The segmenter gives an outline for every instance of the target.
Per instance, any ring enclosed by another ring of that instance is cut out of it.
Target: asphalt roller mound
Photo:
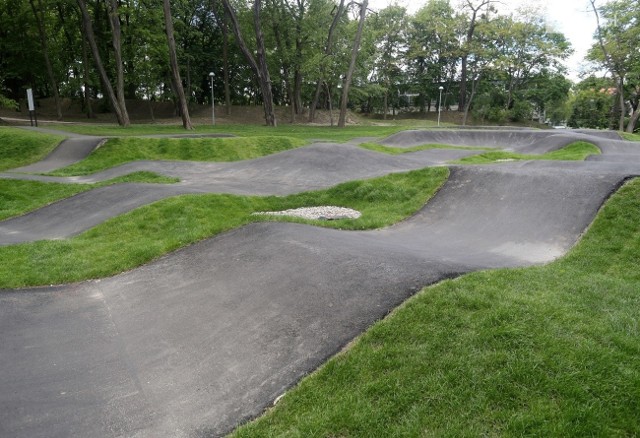
[[[244,420],[260,414],[280,394],[343,347],[349,341],[425,285],[474,270],[510,266],[524,266],[550,261],[568,251],[591,221],[602,204],[628,177],[640,175],[640,158],[629,152],[627,162],[523,162],[481,166],[452,166],[450,178],[433,199],[411,219],[379,231],[349,232],[288,223],[255,223],[206,240],[167,255],[150,264],[110,278],[69,285],[0,292],[0,368],[0,435],[19,437],[58,436],[92,436],[179,437],[224,435]],[[353,175],[397,171],[404,167],[419,166],[429,151],[406,154],[405,161],[364,150],[366,156],[343,145],[320,146],[217,169],[206,182],[204,176],[189,189],[233,186],[240,191],[243,180],[271,175],[272,188],[284,190],[306,171],[303,187]],[[613,140],[599,138],[605,156]],[[348,164],[364,160],[360,168],[349,173]],[[105,207],[118,202],[116,195]],[[188,190],[176,185],[173,190]]]

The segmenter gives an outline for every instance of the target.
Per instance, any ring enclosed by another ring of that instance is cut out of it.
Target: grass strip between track
[[[400,154],[434,149],[470,150],[487,151],[495,150],[497,148],[485,147],[459,146],[440,144],[428,144],[405,148],[388,146],[377,143],[372,143],[368,142],[358,145],[362,148],[377,152],[385,153],[391,155],[400,155]]]
[[[344,128],[321,126],[297,125],[282,125],[275,127],[256,125],[219,124],[215,126],[205,125],[198,125],[194,131],[185,131],[180,125],[149,125],[139,124],[124,128],[117,125],[108,125],[102,124],[88,125],[51,125],[51,129],[58,129],[81,134],[103,136],[135,136],[153,134],[213,134],[217,133],[235,135],[241,137],[264,136],[282,136],[299,138],[307,141],[319,139],[341,142],[347,141],[357,137],[384,137],[398,132],[407,129],[407,126],[398,125],[390,126],[360,125],[351,125]],[[424,127],[436,125],[424,120]]]
[[[261,220],[302,222],[344,229],[370,229],[390,225],[406,218],[421,208],[447,179],[449,170],[445,168],[426,168],[426,169],[360,181],[347,182],[328,189],[281,197],[275,196],[263,197],[208,194],[179,196],[159,201],[114,218],[73,238],[59,241],[41,241],[0,247],[0,288],[12,288],[39,285],[67,283],[86,279],[103,277],[134,268],[168,252],[197,241],[251,222]],[[251,215],[253,212],[286,210],[292,207],[332,205],[352,208],[362,212],[362,218],[355,220],[317,221]]]
[[[623,132],[625,133],[621,133],[624,139],[629,141],[633,141],[640,142],[640,133],[629,133]]]
[[[371,437],[411,436],[636,436],[640,429],[640,269],[640,178],[621,188],[606,204],[582,240],[564,258],[544,266],[473,273],[426,288],[372,328],[282,398],[278,405],[258,420],[235,431],[234,437],[366,436]]]
[[[129,162],[140,160],[173,160],[196,161],[214,161],[218,162],[248,160],[300,147],[307,143],[304,139],[280,136],[265,137],[200,138],[145,138],[127,137],[110,139],[102,146],[90,154],[86,159],[50,173],[56,176],[85,175],[93,173]]]
[[[505,161],[547,160],[557,160],[580,161],[584,160],[591,155],[596,155],[601,153],[600,149],[596,146],[590,143],[582,141],[576,141],[560,149],[538,155],[528,154],[522,154],[504,151],[494,151],[466,157],[451,162],[451,164],[487,164]]]
[[[19,216],[65,198],[73,196],[79,193],[100,187],[120,183],[153,183],[168,184],[178,182],[179,178],[172,178],[145,171],[133,173],[98,183],[90,184],[69,184],[44,182],[24,180],[0,179],[0,221],[15,216]]]

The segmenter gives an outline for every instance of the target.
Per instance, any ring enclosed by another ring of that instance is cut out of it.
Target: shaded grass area
[[[4,179],[0,179],[0,220],[4,220],[10,217],[21,215],[60,200],[95,188],[118,183],[176,183],[179,179],[167,177],[150,172],[136,172],[95,184],[74,184],[52,183],[35,181]]]
[[[640,178],[625,185],[607,203],[581,242],[567,256],[546,266],[472,273],[425,289],[361,336],[349,350],[336,356],[290,392],[264,416],[234,432],[234,437],[464,436],[636,436],[640,431],[640,269]]]
[[[354,125],[343,128],[319,126],[299,125],[282,125],[275,128],[257,125],[238,125],[232,124],[211,126],[207,125],[196,126],[196,130],[188,132],[178,125],[147,125],[139,124],[124,128],[117,125],[52,125],[51,128],[71,132],[90,135],[119,136],[130,136],[154,134],[183,134],[187,133],[204,134],[208,133],[231,134],[242,137],[263,136],[278,136],[293,137],[309,141],[310,140],[321,139],[342,142],[358,137],[382,137],[396,133],[406,128],[406,126],[397,125],[391,126]]]
[[[298,221],[345,229],[367,229],[387,226],[403,219],[420,209],[445,181],[448,176],[448,168],[427,168],[422,170],[341,184],[329,189],[281,197],[274,196],[266,197],[223,195],[188,195],[170,198],[137,209],[112,219],[74,238],[58,241],[43,241],[0,247],[0,288],[11,288],[49,284],[57,284],[107,276],[138,266],[177,248],[251,222],[263,220],[283,221],[287,218],[256,216],[253,212],[282,210],[296,207],[330,205],[354,208],[362,212],[362,218],[355,220],[318,221]]]
[[[451,162],[455,164],[485,164],[503,161],[547,160],[563,160],[578,161],[585,160],[588,156],[601,153],[600,149],[594,145],[587,142],[579,141],[570,144],[560,149],[538,155],[526,154],[522,154],[504,151],[498,151],[488,152],[463,158]]]
[[[401,155],[399,154],[414,152],[433,149],[443,149],[466,150],[471,150],[486,151],[494,150],[497,148],[487,147],[457,146],[442,144],[428,144],[405,148],[388,146],[377,143],[372,143],[368,142],[358,145],[362,148],[391,155]]]
[[[138,160],[175,160],[198,161],[235,161],[256,158],[303,146],[306,142],[302,139],[287,137],[256,137],[234,138],[142,138],[126,137],[110,139],[101,147],[90,154],[86,159],[61,169],[55,170],[50,174],[59,176],[84,175],[107,169],[125,163]]]
[[[0,171],[23,166],[39,161],[51,152],[65,137],[63,136],[45,134],[16,128],[0,126]]]
[[[622,136],[625,140],[632,141],[640,142],[640,134],[634,133],[629,133],[623,132],[625,133],[621,133]]]

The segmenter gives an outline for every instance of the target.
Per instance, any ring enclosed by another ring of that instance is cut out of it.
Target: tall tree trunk
[[[303,51],[303,39],[306,41],[303,37],[303,21],[306,13],[305,0],[297,0],[296,28],[295,47],[295,59],[293,77],[293,103],[296,115],[301,114],[303,110],[302,99],[302,88],[303,76],[301,70],[304,58]]]
[[[42,5],[42,1],[38,1],[38,8],[36,7],[33,0],[29,0],[36,22],[40,38],[40,43],[43,53],[47,75],[54,98],[56,109],[57,120],[62,120],[63,117],[60,98],[58,90],[58,85],[55,79],[52,66],[50,59],[45,28],[44,27]],[[40,14],[37,9],[39,8],[40,10]]]
[[[116,96],[118,104],[120,108],[124,124],[124,126],[128,126],[130,123],[125,101],[124,84],[124,72],[122,59],[121,38],[121,26],[118,11],[118,0],[109,0],[108,7],[109,22],[112,30],[112,43],[114,50],[114,54],[116,70]]]
[[[217,25],[221,28],[223,37],[223,45],[222,49],[223,53],[223,74],[225,102],[225,109],[227,117],[231,115],[231,97],[230,86],[229,63],[229,40],[228,27],[224,11],[221,14],[215,6],[216,5],[215,0],[213,0],[212,5],[214,17],[216,19]]]
[[[267,68],[265,51],[264,38],[261,30],[260,21],[261,0],[254,0],[253,14],[254,16],[254,30],[256,35],[257,55],[257,61],[251,53],[246,44],[242,36],[240,26],[234,10],[228,0],[222,0],[223,5],[230,19],[235,36],[242,53],[252,69],[258,81],[262,93],[265,118],[267,126],[276,126],[277,124],[274,109],[270,75]]]
[[[388,90],[389,89],[385,90],[383,101],[383,120],[385,120],[387,119],[388,107]]]
[[[463,107],[466,109],[467,80],[467,55],[466,53],[462,56],[461,63],[461,74],[459,95],[458,110],[461,111]],[[466,119],[466,113],[465,116]]]
[[[308,121],[311,123],[314,121],[315,117],[316,109],[319,102],[320,95],[322,88],[323,82],[321,78],[317,83],[316,85],[316,89],[311,104],[310,104]]]
[[[303,110],[302,95],[302,89],[303,77],[298,67],[296,67],[294,75],[293,101],[294,102],[295,110],[296,114],[301,114]]]
[[[285,30],[284,39],[280,24],[286,11],[280,9],[281,14],[279,19],[272,21],[273,34],[275,38],[276,46],[276,51],[279,55],[283,81],[285,86],[286,94],[290,108],[291,123],[295,123],[296,114],[293,93],[292,81],[290,72],[291,70],[291,65],[287,58],[286,52],[291,48],[290,40]]]
[[[624,76],[620,75],[618,87],[618,90],[621,90],[621,93],[619,95],[620,114],[619,121],[619,130],[624,132],[625,127],[624,125],[626,112],[626,108],[624,95],[622,94],[624,89]]]
[[[332,99],[331,90],[329,85],[328,85],[326,81],[324,83],[327,95],[328,103],[328,107],[330,119],[330,124],[333,128],[334,124],[333,114]]]
[[[638,105],[638,107],[634,109],[626,128],[626,132],[630,133],[634,132],[640,118],[640,105]]]
[[[193,129],[191,122],[187,103],[180,75],[176,52],[176,48],[174,36],[174,31],[169,0],[163,0],[163,7],[165,23],[165,27],[168,44],[171,71],[172,73],[172,80],[178,99],[179,110],[182,120],[184,129],[191,130]]]
[[[603,54],[606,66],[613,76],[615,80],[616,88],[619,98],[621,113],[619,121],[619,130],[624,132],[624,118],[626,107],[625,109],[624,88],[623,86],[624,82],[624,77],[616,70],[615,65],[609,52],[605,46],[600,23],[600,17],[595,4],[597,0],[590,0],[590,3],[595,16],[597,25],[596,32],[599,44]]]
[[[274,127],[277,125],[274,108],[271,79],[266,61],[266,53],[264,41],[264,36],[261,27],[261,20],[260,16],[262,0],[254,0],[254,6],[253,10],[254,26],[256,36],[257,56],[257,62],[260,73],[259,77],[262,93],[266,124]]]
[[[462,125],[465,126],[467,122],[468,116],[473,99],[475,96],[480,78],[480,75],[472,80],[472,89],[471,94],[465,105]]]
[[[329,29],[325,49],[324,57],[325,59],[332,55],[333,47],[333,35],[336,27],[345,10],[345,0],[340,0],[340,2],[336,8],[334,8],[335,14]],[[310,107],[308,122],[313,122],[315,118],[315,113],[318,103],[324,77],[320,76],[317,83],[315,95]]]
[[[364,23],[369,0],[364,0],[360,6],[360,14],[358,26],[352,49],[350,64],[345,78],[343,84],[342,96],[340,103],[340,113],[338,123],[338,127],[344,127],[346,123],[346,118],[348,99],[348,95],[354,71],[363,31]]]
[[[89,68],[86,37],[83,34],[82,39],[82,45],[83,67],[84,97],[86,112],[87,110],[87,118],[93,118],[94,116],[91,101],[90,87],[89,80]]]
[[[228,32],[228,28],[226,22],[223,17],[222,21],[223,41],[223,65],[224,71],[223,71],[226,114],[231,116],[230,82],[229,77],[229,66],[228,47],[229,43]]]
[[[485,6],[488,8],[491,3],[495,3],[497,0],[482,0],[478,6],[474,6],[471,0],[465,0],[472,12],[472,15],[467,32],[464,50],[461,59],[461,75],[459,96],[458,111],[463,111],[463,108],[466,108],[467,90],[467,75],[468,55],[475,31],[477,19],[477,15],[481,8]]]
[[[103,90],[112,108],[116,115],[118,122],[121,126],[129,126],[128,116],[124,116],[118,102],[101,59],[98,47],[96,41],[91,20],[86,5],[85,0],[76,0],[81,12],[83,27],[92,52],[92,56],[100,77],[103,86]]]

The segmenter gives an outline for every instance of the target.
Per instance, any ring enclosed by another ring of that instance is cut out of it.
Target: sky
[[[596,21],[589,0],[502,0],[497,6],[501,12],[514,11],[523,6],[538,6],[544,14],[548,24],[551,28],[564,34],[571,43],[575,53],[567,62],[568,76],[575,81],[580,81],[579,74],[583,65],[583,59],[593,42],[593,37],[596,27]],[[370,8],[375,9],[382,9],[392,2],[407,7],[410,13],[414,12],[426,3],[426,0],[369,0]],[[449,0],[454,7],[461,2],[460,0]],[[598,0],[597,5],[605,3],[605,0]]]

